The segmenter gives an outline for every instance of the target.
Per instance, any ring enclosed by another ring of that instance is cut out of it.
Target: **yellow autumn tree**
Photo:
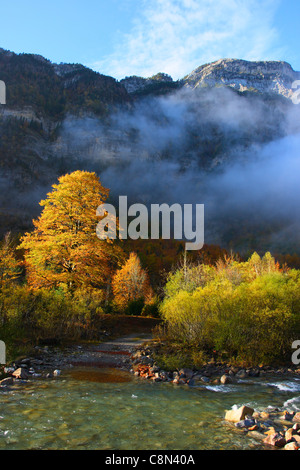
[[[19,277],[20,273],[21,273],[20,262],[16,259],[13,244],[10,233],[7,233],[4,239],[0,245],[0,288],[6,285],[13,280]]]
[[[140,300],[142,299],[145,303],[150,302],[153,296],[153,292],[150,283],[148,274],[142,267],[139,259],[136,253],[131,253],[128,260],[122,268],[115,273],[112,282],[112,288],[116,305],[121,309],[125,309],[129,302]]]
[[[25,259],[27,271],[28,282],[33,288],[66,286],[71,290],[78,288],[105,288],[117,266],[122,251],[113,244],[111,240],[100,241],[95,230],[100,219],[96,214],[97,207],[107,200],[110,191],[103,187],[96,173],[77,171],[59,178],[58,183],[52,186],[52,190],[40,204],[44,208],[39,219],[33,221],[34,225],[33,232],[25,234],[19,247],[25,249]]]

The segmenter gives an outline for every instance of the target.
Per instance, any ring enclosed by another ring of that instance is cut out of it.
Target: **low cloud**
[[[139,102],[129,111],[120,111],[114,114],[106,125],[95,119],[70,119],[65,121],[62,131],[61,138],[76,166],[98,172],[103,184],[111,189],[111,200],[117,202],[118,195],[127,195],[130,203],[140,202],[149,205],[153,203],[182,203],[205,204],[206,243],[233,244],[241,249],[258,248],[286,250],[298,245],[300,225],[298,203],[300,196],[298,180],[300,172],[300,135],[299,116],[300,108],[282,100],[271,102],[255,96],[247,98],[227,89],[203,90],[182,90],[165,97],[152,98]]]

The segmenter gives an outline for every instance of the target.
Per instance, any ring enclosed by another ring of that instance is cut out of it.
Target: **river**
[[[125,371],[115,369],[74,367],[52,380],[37,379],[26,383],[21,383],[10,389],[3,388],[0,393],[0,449],[17,450],[29,449],[90,450],[199,450],[260,449],[264,448],[261,442],[250,437],[230,424],[224,421],[225,411],[233,406],[249,405],[258,411],[264,410],[269,406],[289,409],[293,411],[300,410],[300,378],[286,378],[248,379],[235,384],[214,386],[205,384],[195,387],[179,386],[169,383],[151,383],[146,380],[142,380]]]

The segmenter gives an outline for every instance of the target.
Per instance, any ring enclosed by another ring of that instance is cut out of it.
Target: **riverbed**
[[[225,410],[246,404],[258,411],[266,410],[269,406],[300,411],[300,378],[285,378],[273,377],[242,380],[235,384],[217,385],[178,386],[171,383],[153,383],[136,377],[128,371],[112,368],[96,367],[73,367],[52,380],[37,379],[27,382],[21,382],[11,388],[3,388],[0,392],[0,449],[15,450],[29,449],[90,450],[216,450],[265,449],[261,441],[257,441],[224,420]]]

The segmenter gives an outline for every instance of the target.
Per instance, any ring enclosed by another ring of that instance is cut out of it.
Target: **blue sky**
[[[2,2],[1,13],[0,47],[19,53],[23,52],[40,54],[54,62],[82,63],[101,73],[120,79],[129,75],[150,76],[158,72],[168,73],[175,79],[181,78],[200,65],[222,58],[237,58],[249,60],[284,60],[290,63],[295,70],[300,70],[300,35],[299,30],[300,0],[84,0],[52,0],[48,2],[37,0],[14,0],[10,2]]]

